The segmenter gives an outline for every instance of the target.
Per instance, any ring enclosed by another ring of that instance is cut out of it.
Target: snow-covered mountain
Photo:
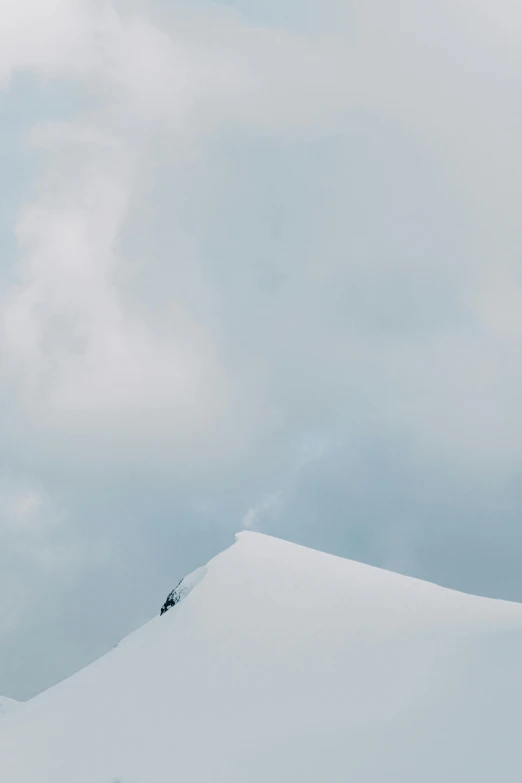
[[[18,709],[10,710],[0,721],[0,767],[2,783],[268,783],[482,783],[522,780],[520,729],[522,717],[522,605],[469,596],[254,533],[240,533],[237,542],[187,581],[181,599],[98,661]]]

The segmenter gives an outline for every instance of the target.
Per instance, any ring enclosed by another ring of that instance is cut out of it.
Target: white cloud
[[[520,289],[517,271],[520,252],[519,227],[519,205],[522,194],[522,160],[519,149],[522,108],[517,98],[519,87],[518,73],[521,67],[522,15],[512,0],[502,0],[496,3],[445,0],[428,9],[416,0],[406,0],[398,14],[390,7],[358,2],[356,16],[359,32],[353,55],[356,71],[364,75],[356,84],[357,102],[394,119],[432,150],[474,226],[477,244],[475,260],[462,259],[461,263],[470,266],[466,282],[475,299],[477,316],[488,329],[490,325],[488,298],[490,289],[494,300],[508,277],[511,289]]]
[[[0,23],[0,87],[7,86],[17,70],[32,70],[47,78],[55,76],[69,75],[73,72],[81,72],[88,68],[92,54],[89,50],[90,38],[93,33],[92,25],[93,15],[88,4],[83,0],[46,0],[42,3],[38,0],[6,0],[2,4]],[[90,5],[93,10],[98,5],[95,0]]]
[[[172,306],[165,312],[154,315],[129,295],[125,283],[128,273],[120,239],[127,222],[137,217],[155,162],[183,157],[224,122],[245,123],[271,132],[331,119],[345,102],[332,81],[343,55],[337,42],[300,38],[289,33],[252,28],[228,15],[175,16],[164,30],[142,14],[120,14],[108,4],[56,1],[54,24],[43,22],[37,48],[31,45],[38,14],[29,25],[21,23],[35,11],[31,3],[12,11],[10,18],[11,39],[21,44],[4,55],[4,73],[26,68],[71,80],[97,96],[97,108],[71,121],[35,127],[28,139],[48,157],[48,173],[39,181],[35,197],[23,208],[16,228],[20,247],[19,284],[11,287],[3,306],[1,329],[4,379],[14,388],[30,414],[59,425],[65,415],[67,428],[88,417],[90,431],[97,416],[99,428],[144,427],[144,416],[157,420],[168,410],[173,431],[229,417],[237,404],[236,382],[219,367],[219,351],[205,323],[195,320],[172,290]]]
[[[102,427],[113,412],[132,420],[145,409],[179,411],[179,421],[201,417],[225,418],[241,396],[242,380],[229,375],[221,363],[221,346],[207,323],[184,306],[173,289],[170,312],[148,312],[127,289],[128,265],[121,249],[122,231],[138,216],[157,163],[186,160],[225,123],[252,127],[264,133],[283,134],[302,127],[327,128],[349,106],[365,107],[400,124],[418,142],[426,145],[440,162],[476,224],[477,257],[463,260],[454,276],[479,325],[500,340],[516,340],[520,332],[518,306],[521,295],[517,272],[520,181],[518,83],[520,15],[509,0],[494,5],[444,2],[427,11],[417,0],[402,3],[400,15],[383,4],[353,3],[352,38],[301,36],[285,31],[255,26],[217,7],[182,14],[182,5],[161,15],[151,2],[123,8],[106,3],[57,0],[41,3],[22,0],[5,4],[0,35],[0,77],[4,86],[19,69],[71,82],[91,96],[93,107],[71,121],[36,127],[29,137],[48,159],[48,170],[18,220],[21,284],[12,288],[4,304],[2,323],[3,375],[37,415],[103,414]],[[350,336],[351,352],[367,351],[376,375],[387,373],[388,357],[400,363],[402,354],[416,367],[427,347],[419,343],[360,345]],[[444,376],[461,358],[447,345],[447,366],[440,369],[439,381],[450,395]],[[471,367],[468,378],[461,374],[468,394],[477,380]],[[377,283],[386,261],[379,258],[373,271]],[[324,340],[346,339],[325,328]],[[387,401],[374,404],[386,416]],[[418,275],[416,258],[408,274]],[[353,269],[365,265],[355,257]]]
[[[241,411],[244,440],[263,428],[263,404],[264,385],[253,389],[246,377],[231,372],[223,358],[226,349],[211,321],[186,305],[173,286],[170,306],[157,313],[144,306],[128,284],[132,272],[122,250],[122,234],[132,221],[139,220],[157,164],[188,161],[226,123],[280,136],[304,127],[326,130],[346,107],[360,106],[397,121],[449,171],[448,177],[476,225],[476,242],[483,250],[454,268],[455,285],[479,326],[500,342],[518,339],[520,285],[516,274],[521,166],[518,150],[520,120],[513,67],[521,58],[510,42],[520,27],[504,23],[515,14],[507,0],[493,14],[464,2],[439,4],[428,13],[414,0],[404,3],[399,14],[360,2],[354,3],[353,40],[307,36],[252,25],[216,7],[194,14],[173,10],[156,17],[154,3],[124,10],[107,3],[55,0],[48,6],[27,2],[8,4],[0,70],[5,82],[18,70],[29,69],[44,76],[70,80],[92,97],[92,108],[68,122],[36,126],[28,138],[47,159],[47,171],[20,215],[17,226],[20,284],[13,286],[3,304],[1,324],[2,374],[32,417],[60,430],[163,432],[185,449],[196,431],[226,444],[237,412]],[[286,311],[276,312],[273,352],[282,366],[290,355],[305,357],[331,379],[351,361],[362,397],[368,396],[383,423],[406,422],[425,441],[467,459],[469,438],[478,410],[489,433],[478,452],[487,459],[518,452],[518,425],[500,433],[494,400],[513,379],[511,369],[488,354],[498,385],[486,384],[475,363],[472,337],[439,335],[428,344],[411,335],[369,339],[330,323],[326,299],[319,322],[309,320],[305,304],[327,285],[379,284],[388,259],[350,258],[341,276],[325,255],[320,262],[302,259],[297,295],[287,303],[300,327],[301,342],[284,339]],[[438,419],[477,395],[443,445]],[[401,262],[408,277],[418,276],[422,264],[418,258]],[[164,259],[181,269],[191,258]],[[275,372],[264,379],[266,387],[279,382]],[[428,396],[427,387],[441,390]],[[439,268],[450,262],[439,257]]]

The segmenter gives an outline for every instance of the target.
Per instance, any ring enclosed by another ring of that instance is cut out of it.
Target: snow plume
[[[247,530],[259,530],[262,526],[265,520],[273,521],[277,516],[280,510],[281,504],[282,493],[279,492],[265,497],[262,501],[248,510],[243,518],[243,528]]]

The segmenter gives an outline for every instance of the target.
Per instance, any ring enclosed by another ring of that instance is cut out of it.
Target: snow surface
[[[239,534],[237,543],[208,563],[206,574],[178,606],[147,624],[100,660],[5,716],[0,722],[0,770],[2,783],[207,783],[486,783],[522,780],[520,729],[522,714],[522,606],[466,595],[250,532]]]
[[[0,696],[0,718],[18,706],[19,702],[4,696]]]

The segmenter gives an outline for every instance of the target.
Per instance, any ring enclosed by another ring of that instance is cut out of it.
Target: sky
[[[429,8],[421,0],[221,1],[4,0],[0,32],[0,693],[24,700],[77,670],[155,614],[178,579],[231,544],[236,531],[248,528],[473,593],[522,601],[522,398],[521,133],[522,13],[513,0],[443,0]]]

